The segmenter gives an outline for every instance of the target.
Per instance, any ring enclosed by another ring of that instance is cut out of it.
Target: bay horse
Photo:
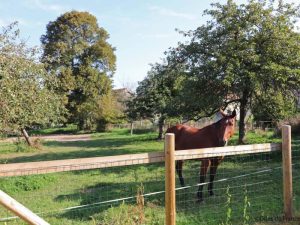
[[[216,147],[221,147],[225,146],[230,138],[234,133],[235,129],[236,111],[234,110],[231,115],[226,115],[224,112],[220,111],[222,118],[218,121],[201,129],[196,128],[183,125],[177,125],[169,128],[165,133],[174,133],[175,137],[175,150],[181,150],[194,149]],[[221,156],[219,157],[212,157],[200,159],[201,163],[200,172],[200,184],[197,192],[198,202],[203,201],[203,185],[200,185],[205,182],[207,171],[210,166],[210,179],[208,185],[208,191],[210,196],[214,195],[213,188],[213,183],[216,173],[218,166],[225,157]],[[183,187],[185,186],[184,179],[182,173],[183,164],[183,160],[177,160],[176,163],[176,171],[178,175],[181,186]]]

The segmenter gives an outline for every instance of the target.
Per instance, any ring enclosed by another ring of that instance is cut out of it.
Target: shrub
[[[281,129],[283,125],[289,125],[291,126],[291,130],[293,134],[300,134],[300,114],[296,114],[296,115],[290,117],[286,119],[282,120],[278,122],[277,121],[276,128],[276,133],[279,134],[281,133]]]
[[[14,193],[22,191],[34,191],[45,187],[56,180],[55,176],[47,175],[28,175],[30,176],[15,177],[8,180],[4,180],[0,181],[0,189],[9,190]]]

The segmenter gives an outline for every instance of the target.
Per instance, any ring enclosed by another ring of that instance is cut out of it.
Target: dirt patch
[[[79,135],[52,135],[36,136],[32,136],[31,139],[37,139],[49,141],[67,142],[76,141],[87,141],[91,140],[91,135],[89,134],[81,134]],[[0,140],[0,142],[13,142],[17,141],[17,138],[8,138]]]

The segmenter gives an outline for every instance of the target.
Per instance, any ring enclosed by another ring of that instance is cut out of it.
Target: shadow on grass
[[[9,159],[6,161],[10,163],[27,162],[46,161],[53,160],[72,159],[79,158],[96,157],[138,153],[158,151],[157,147],[151,147],[148,142],[155,141],[152,135],[137,135],[137,136],[127,137],[128,136],[122,137],[122,136],[117,138],[105,137],[97,138],[92,140],[84,141],[71,141],[65,142],[49,141],[44,143],[44,147],[45,146],[52,148],[59,148],[74,147],[79,148],[79,150],[67,151],[60,152],[56,151],[26,156],[26,155]],[[139,145],[144,145],[143,147],[139,148]],[[147,146],[145,146],[146,142]]]
[[[281,196],[281,182],[277,182],[277,178],[280,181],[280,173],[273,174],[272,182],[264,183],[269,178],[270,173],[263,176],[252,176],[245,179],[238,179],[228,180],[221,182],[215,184],[215,195],[210,197],[207,192],[207,185],[204,186],[204,202],[198,203],[196,198],[197,186],[196,187],[197,179],[198,164],[196,162],[189,166],[194,169],[194,176],[190,180],[187,176],[187,184],[193,187],[176,191],[176,205],[178,213],[185,216],[190,221],[197,221],[202,224],[205,220],[208,222],[203,224],[219,224],[226,220],[226,215],[229,209],[232,211],[231,220],[237,222],[242,221],[246,203],[245,201],[246,197],[251,204],[247,210],[247,215],[249,214],[251,220],[256,221],[261,215],[272,216],[277,216],[282,212],[281,205],[282,201]],[[140,181],[121,182],[130,177],[129,173],[126,169],[115,173],[118,177],[116,183],[112,182],[100,182],[94,185],[87,186],[70,194],[60,195],[54,200],[60,202],[79,201],[80,207],[71,209],[59,215],[61,217],[73,220],[88,221],[97,214],[102,214],[111,207],[118,207],[123,203],[135,205],[137,190],[141,183]],[[152,177],[152,180],[145,179],[143,185],[145,189],[144,193],[153,193],[163,191],[164,187],[163,174],[158,177]],[[150,205],[155,205],[162,208],[164,207],[164,193],[160,193],[145,197],[145,206]],[[243,175],[246,171],[224,167],[216,179],[219,180],[228,176]],[[109,176],[112,171],[101,171],[101,175]],[[130,170],[141,169],[142,166],[129,167]],[[147,173],[154,173],[147,167]],[[255,163],[250,170],[256,168]],[[156,165],[151,169],[157,169]],[[227,187],[230,187],[228,193],[227,192]],[[252,185],[259,182],[260,184]],[[179,186],[177,179],[177,187]]]
[[[151,137],[147,137],[143,136],[142,137],[136,136],[132,137],[126,137],[110,138],[106,138],[96,139],[85,141],[68,141],[64,142],[52,141],[48,141],[44,143],[44,146],[53,147],[72,147],[87,148],[104,147],[102,148],[109,147],[118,147],[130,144],[131,144],[138,142],[155,140]]]
[[[105,182],[94,185],[85,187],[85,188],[71,194],[63,195],[58,196],[55,200],[60,202],[69,201],[76,201],[80,200],[80,205],[71,209],[59,215],[59,217],[62,217],[74,220],[86,221],[92,219],[90,218],[96,214],[100,214],[112,207],[116,207],[120,206],[123,202],[134,205],[136,204],[136,198],[139,187],[141,187],[141,182],[126,182],[112,183]],[[157,192],[164,190],[164,179],[159,181],[149,181],[143,182],[144,189],[144,193]],[[152,204],[160,207],[164,206],[164,192],[153,196],[145,197],[147,200],[147,202],[151,202]]]

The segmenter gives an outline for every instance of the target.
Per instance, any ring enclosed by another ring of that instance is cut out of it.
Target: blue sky
[[[0,26],[4,26],[14,21],[19,21],[19,26],[22,38],[25,39],[30,46],[40,45],[40,35],[45,34],[47,22],[52,21],[65,12],[72,10],[87,11],[94,15],[98,20],[98,24],[106,29],[110,35],[109,42],[116,48],[117,64],[117,70],[114,76],[114,85],[116,88],[125,87],[133,87],[146,76],[150,63],[159,62],[164,56],[163,52],[172,46],[176,46],[177,42],[184,40],[182,36],[175,31],[175,28],[185,31],[196,28],[208,19],[202,16],[203,10],[210,8],[210,4],[217,1],[207,0],[174,0],[170,1],[164,0],[118,0],[59,0],[12,0],[8,1],[4,0],[0,0]],[[224,3],[227,0],[220,0],[216,2]],[[243,4],[246,0],[236,1]]]

